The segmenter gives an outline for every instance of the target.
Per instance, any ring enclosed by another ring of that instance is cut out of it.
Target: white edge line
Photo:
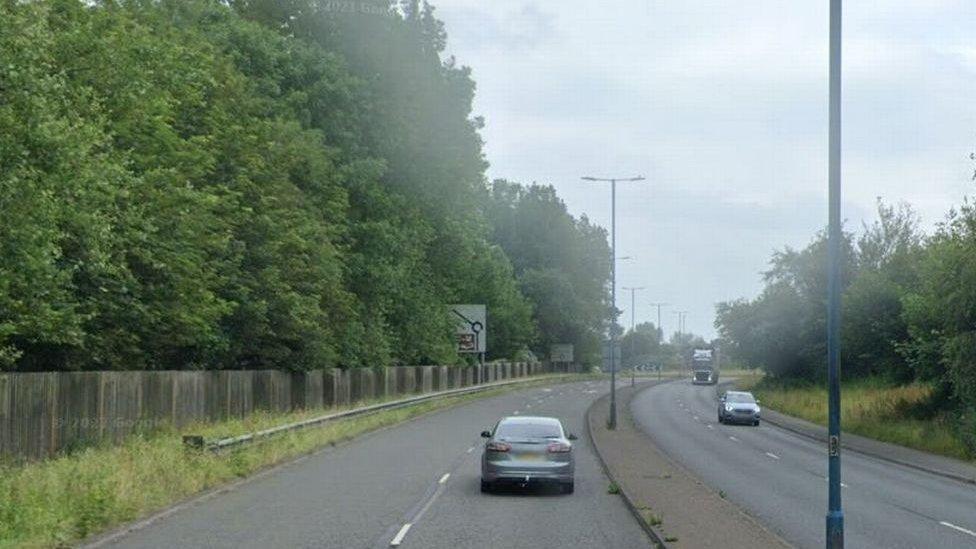
[[[967,529],[953,524],[945,521],[940,521],[940,524],[963,533],[967,534],[971,536],[976,537],[976,532]]]
[[[450,473],[445,473],[441,478],[440,477],[439,484],[445,484],[451,475]]]
[[[396,535],[391,541],[390,544],[392,546],[399,546],[402,542],[407,533],[410,529],[412,525],[411,523],[405,523],[401,528]]]

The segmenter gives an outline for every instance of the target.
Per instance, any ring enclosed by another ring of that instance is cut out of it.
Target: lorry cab
[[[697,384],[714,385],[718,383],[718,369],[713,350],[709,349],[694,349],[692,357],[692,383]]]

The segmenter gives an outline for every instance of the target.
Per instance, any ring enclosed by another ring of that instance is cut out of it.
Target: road
[[[802,547],[823,547],[826,504],[826,450],[821,444],[765,423],[758,427],[717,424],[717,394],[714,386],[697,386],[683,380],[647,388],[631,400],[631,411],[638,426],[645,431],[664,452],[792,544]],[[938,547],[942,549],[976,547],[976,487],[848,451],[842,455],[844,485],[842,489],[847,545],[851,547],[906,548]]]
[[[607,493],[608,484],[585,433],[583,415],[591,402],[609,390],[609,382],[596,381],[527,389],[469,403],[379,431],[313,455],[205,501],[189,505],[113,542],[121,547],[326,547],[357,548],[390,547],[395,540],[404,548],[508,547],[648,547],[650,542],[618,496]],[[578,434],[575,495],[563,495],[549,489],[486,494],[480,493],[480,431],[491,428],[501,415],[523,414],[560,416],[569,432]]]

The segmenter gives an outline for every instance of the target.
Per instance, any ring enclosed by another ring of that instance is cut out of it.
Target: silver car
[[[750,424],[756,426],[760,425],[760,418],[761,410],[758,402],[751,393],[740,391],[728,391],[719,397],[718,414],[718,419],[719,423],[739,423]]]
[[[572,441],[578,438],[572,434],[566,434],[560,421],[556,418],[518,416],[502,418],[496,425],[493,431],[484,431],[480,435],[487,439],[482,457],[481,492],[488,492],[495,486],[502,483],[524,486],[545,483],[558,485],[564,493],[573,493],[575,461]]]

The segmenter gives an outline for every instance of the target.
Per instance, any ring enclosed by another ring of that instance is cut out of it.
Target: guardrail
[[[207,442],[202,435],[183,435],[183,445],[189,449],[200,450],[206,449],[213,452],[217,452],[255,442],[283,433],[323,424],[335,420],[364,415],[409,406],[429,400],[486,391],[508,386],[549,379],[564,379],[568,375],[536,376],[430,393],[417,396],[350,409],[246,434]]]

